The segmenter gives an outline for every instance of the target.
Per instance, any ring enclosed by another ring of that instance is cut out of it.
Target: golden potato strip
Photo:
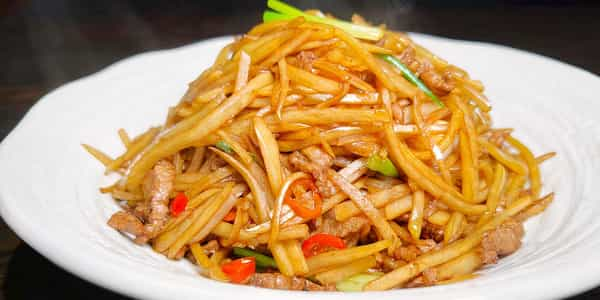
[[[453,212],[450,217],[445,227],[444,232],[444,242],[449,243],[459,238],[462,233],[466,220],[465,216],[459,212]]]
[[[452,112],[447,108],[446,107],[442,107],[442,108],[437,109],[427,115],[426,116],[425,122],[429,124],[433,123],[440,120],[445,119],[449,116],[450,116]]]
[[[169,230],[163,230],[153,241],[153,246],[154,250],[161,253],[165,251],[189,228],[191,224],[201,216],[204,212],[207,209],[214,205],[214,203],[219,201],[227,196],[222,193],[215,197],[212,201],[205,202],[197,208],[193,210],[193,212],[185,217],[178,218],[179,222],[175,221],[176,224],[168,224],[164,227],[169,227]]]
[[[473,118],[473,114],[467,103],[458,97],[455,96],[451,98],[451,105],[455,104],[458,108],[463,114],[463,127],[465,130],[471,150],[471,154],[474,168],[476,169],[478,168],[479,146],[477,142],[477,130]],[[474,177],[474,186],[478,186],[477,180],[478,181],[477,177]]]
[[[329,46],[333,45],[339,41],[339,39],[335,38],[329,38],[331,39],[323,40],[313,40],[306,43],[302,45],[297,49],[300,51],[311,50],[311,49],[328,47]]]
[[[511,154],[507,153],[486,140],[480,138],[479,142],[486,150],[490,155],[503,164],[509,169],[521,175],[527,175],[528,171],[527,172],[527,167],[524,163],[513,156]]]
[[[173,157],[173,164],[175,168],[175,174],[180,176],[181,172],[182,174],[184,161],[181,155],[181,152],[177,152]]]
[[[552,202],[554,198],[554,192],[547,195],[536,201],[529,207],[517,215],[514,219],[520,222],[523,222],[528,219],[543,212]]]
[[[294,224],[281,228],[278,237],[278,241],[283,241],[293,239],[306,239],[309,235],[309,230],[308,225],[304,224]],[[261,233],[257,235],[255,232],[249,232],[248,230],[242,229],[239,236],[239,240],[243,242],[245,241],[254,240],[259,243],[264,244],[268,243],[270,232]],[[225,238],[229,237],[233,228],[232,224],[225,222],[219,222],[213,229],[212,233],[220,237]]]
[[[251,58],[246,52],[242,51],[241,50],[238,65],[238,69],[235,82],[234,91],[237,92],[247,84],[248,80],[251,63]]]
[[[533,198],[538,198],[541,190],[541,178],[539,169],[538,164],[534,156],[527,146],[526,146],[517,139],[509,135],[505,140],[519,151],[521,156],[526,163],[529,171],[530,182],[530,186],[532,193]]]
[[[252,60],[255,64],[262,61],[267,58],[271,57],[272,53],[276,51],[286,42],[294,38],[295,30],[286,30],[278,33],[274,33],[272,37],[268,38],[268,40],[265,36],[265,41],[256,48],[251,51],[249,50],[246,52],[251,56]]]
[[[152,128],[138,138],[135,139],[125,153],[118,157],[109,164],[106,168],[106,172],[114,171],[120,167],[126,162],[132,159],[137,155],[143,151],[153,140],[159,132],[161,130],[156,127]]]
[[[419,240],[420,238],[423,222],[423,214],[425,203],[425,198],[424,193],[421,189],[413,193],[412,202],[412,209],[411,213],[407,227],[412,236],[415,240]]]
[[[431,52],[427,49],[413,42],[413,46],[415,50],[417,55],[425,58],[432,63],[435,67],[435,68],[440,69],[444,68],[448,66],[448,62],[436,55]]]
[[[392,50],[377,46],[376,45],[363,42],[360,42],[361,46],[366,50],[371,53],[378,54],[393,54],[393,52]]]
[[[286,249],[283,245],[283,242],[276,242],[270,246],[271,252],[275,260],[280,272],[284,275],[289,276],[294,276],[294,269],[293,265],[288,256]]]
[[[279,21],[273,21],[261,23],[252,28],[247,34],[251,36],[262,36],[274,30],[280,29],[285,26],[289,24],[290,20],[283,20]]]
[[[309,38],[311,34],[311,30],[303,30],[296,33],[294,37],[289,41],[278,48],[275,52],[271,54],[271,56],[263,61],[260,65],[261,68],[267,68],[271,66],[287,56],[292,53]]]
[[[357,76],[345,70],[342,66],[338,65],[322,60],[318,60],[313,63],[313,67],[324,71],[331,74],[335,75],[339,80],[346,81],[352,85],[364,91],[371,92],[375,92],[375,89],[368,83],[364,81]]]
[[[385,122],[389,120],[387,113],[383,110],[376,109],[370,110],[343,108],[328,108],[324,109],[311,109],[288,111],[282,113],[282,122],[297,123],[301,123],[311,125],[326,125],[336,123],[356,123],[371,124],[375,122]]]
[[[269,241],[269,246],[277,242],[278,238],[281,220],[281,212],[283,203],[285,199],[285,196],[288,190],[295,181],[299,179],[309,177],[306,173],[298,172],[289,176],[283,184],[280,189],[278,193],[278,197],[276,198],[271,221],[271,231]],[[279,161],[279,158],[276,159]]]
[[[538,165],[555,156],[556,154],[556,152],[551,152],[544,154],[537,157],[535,159]]]
[[[411,244],[416,242],[412,237],[410,233],[406,228],[399,225],[395,222],[394,221],[390,221],[388,222],[394,231],[400,238],[403,241]]]
[[[430,215],[427,219],[428,222],[433,224],[435,225],[442,226],[446,225],[450,218],[450,215],[447,211],[439,210],[434,213]]]
[[[467,275],[472,273],[481,267],[483,263],[480,254],[476,251],[470,251],[449,261],[443,264],[436,268],[437,272],[437,278],[440,280],[444,280],[456,277],[457,276]]]
[[[292,265],[295,275],[303,275],[309,272],[307,263],[300,245],[299,241],[295,240],[288,240],[282,242],[285,249],[286,249],[287,255]]]
[[[180,190],[189,189],[189,186],[183,186],[180,188],[176,188],[180,184],[201,184],[205,182],[211,182],[210,179],[211,179],[210,175],[214,175],[219,178],[218,180],[230,175],[234,172],[231,167],[227,166],[222,167],[212,171],[213,173],[209,174],[209,168],[208,163],[204,166],[206,170],[201,170],[197,172],[186,174],[181,174],[177,176],[175,180],[176,190]]]
[[[398,238],[388,223],[379,211],[365,196],[344,177],[333,170],[329,169],[327,173],[328,178],[342,191],[347,194],[349,198],[353,201],[356,206],[360,208],[363,213],[368,217],[382,237],[392,243],[392,248],[395,248]]]
[[[192,111],[196,112],[203,108],[206,103],[213,101],[217,98],[225,97],[226,94],[233,92],[233,86],[231,83],[227,83],[223,85],[210,90],[200,93],[192,100]]]
[[[309,237],[309,230],[308,225],[302,223],[290,225],[286,224],[286,227],[280,229],[278,237],[278,241],[292,240],[292,239],[296,240],[301,239],[301,240],[305,239]],[[268,233],[264,233],[259,235],[255,238],[256,242],[264,244],[268,243],[269,238],[270,234]]]
[[[523,186],[527,182],[527,177],[523,175],[517,174],[513,174],[513,176],[510,176],[507,184],[502,199],[506,206],[507,205],[511,204],[518,196]]]
[[[315,279],[322,284],[332,284],[342,280],[350,276],[364,272],[371,268],[376,267],[376,261],[374,255],[365,257],[349,263],[349,264],[333,269],[315,275]]]
[[[223,65],[228,62],[232,53],[232,49],[235,42],[227,45],[220,50],[213,64],[213,67],[218,67]]]
[[[475,205],[467,203],[463,200],[461,195],[451,186],[438,177],[429,167],[425,165],[414,156],[405,143],[399,140],[390,124],[385,126],[385,134],[390,157],[397,167],[403,170],[405,174],[427,192],[436,197],[439,197],[441,201],[453,209],[464,213],[468,215],[478,215],[484,212],[486,207],[482,205]]]
[[[248,185],[253,195],[254,205],[257,211],[260,223],[268,220],[268,204],[273,202],[272,197],[272,193],[269,188],[269,186],[262,183],[253,175],[249,169],[232,156],[224,152],[212,147],[208,148],[215,153],[233,167],[244,179]]]
[[[185,194],[189,197],[193,197],[206,189],[211,185],[216,183],[233,174],[233,170],[229,167],[223,167],[216,170],[210,174],[207,174],[200,180],[191,185],[185,185],[181,186],[178,184],[175,185],[175,189],[185,190]]]
[[[185,174],[192,174],[197,171],[198,171],[200,167],[203,163],[205,158],[206,151],[206,147],[195,147],[194,150],[191,160],[188,165],[184,173]]]
[[[304,70],[291,65],[287,65],[287,72],[290,80],[295,83],[308,87],[317,91],[334,95],[339,93],[341,89],[341,84],[333,80],[320,76],[314,74]]]
[[[209,277],[216,280],[226,282],[230,281],[229,280],[229,279],[226,274],[225,275],[221,268],[221,263],[223,260],[227,255],[229,251],[226,249],[220,249],[215,252],[210,258]]]
[[[420,256],[414,261],[382,276],[366,285],[364,291],[387,290],[404,283],[416,276],[424,270],[447,262],[467,252],[480,243],[484,233],[487,231],[495,228],[504,222],[510,217],[521,211],[532,203],[531,198],[527,196],[521,198],[502,212],[497,215],[482,227],[474,231],[465,238],[454,242],[439,250],[426,253]]]
[[[206,203],[207,200],[219,193],[220,189],[214,188],[205,191],[197,195],[190,200],[189,201],[185,211],[178,216],[174,218],[170,218],[160,232],[161,233],[171,230],[185,220],[190,215],[195,211],[195,208]]]
[[[286,59],[284,58],[278,62],[279,72],[280,72],[279,89],[279,95],[278,100],[276,106],[272,102],[272,106],[276,107],[276,116],[281,120],[281,113],[284,105],[286,101],[285,101],[290,88],[289,87],[289,79]]]
[[[126,129],[120,128],[118,131],[118,133],[119,137],[125,148],[129,148],[131,142],[130,138],[125,130]]]
[[[377,208],[379,208],[390,205],[395,202],[408,197],[408,202],[412,203],[410,194],[410,190],[407,185],[401,184],[394,187],[367,195],[367,199]],[[351,201],[346,201],[335,206],[335,214],[336,220],[342,222],[353,216],[359,215],[362,211]],[[386,218],[390,219],[387,215],[387,210],[386,213]]]
[[[442,156],[442,154],[438,146],[433,143],[431,136],[423,118],[421,101],[417,97],[413,97],[413,110],[412,112],[415,123],[420,133],[421,138],[423,142],[426,146],[428,151],[431,152],[432,158],[431,162],[434,169],[438,170],[442,177],[445,182],[452,184],[450,173]],[[466,198],[465,196],[465,201],[469,202]]]
[[[101,163],[105,166],[111,165],[113,161],[114,160],[101,151],[89,145],[85,144],[81,144],[84,149],[91,155]]]
[[[221,126],[240,112],[250,103],[252,98],[250,93],[254,90],[269,84],[274,80],[270,72],[263,72],[252,79],[244,88],[227,99],[218,107],[188,130],[169,139],[164,139],[146,151],[144,155],[128,169],[127,184],[128,189],[135,189],[141,182],[146,173],[159,159],[173,154],[184,148],[189,147],[209,134]]]
[[[457,132],[461,129],[463,120],[463,114],[461,110],[453,111],[449,126],[448,125],[448,130],[446,134],[443,139],[438,143],[442,151],[446,151],[455,141]]]
[[[278,195],[283,183],[283,177],[279,155],[279,150],[277,142],[271,131],[268,128],[263,119],[259,117],[255,117],[253,120],[253,126],[254,130],[265,166],[265,168],[269,181],[273,195]]]
[[[507,173],[505,169],[502,164],[498,163],[495,168],[494,173],[493,181],[489,191],[486,204],[487,206],[487,210],[485,214],[480,219],[479,223],[482,224],[494,215],[499,205],[500,199],[506,183]]]
[[[338,94],[324,102],[320,103],[315,107],[319,108],[324,108],[335,105],[336,104],[342,100],[347,94],[349,92],[350,86],[347,82],[343,82],[345,83],[342,83],[342,88],[340,92]]]
[[[245,166],[248,166],[252,164],[254,160],[251,155],[239,142],[226,132],[222,130],[218,130],[217,133],[223,140],[225,142],[229,145],[230,145],[232,149],[239,157],[242,162]]]
[[[198,265],[206,269],[207,269],[211,266],[211,262],[207,255],[205,254],[204,250],[200,244],[198,243],[194,243],[190,245],[190,249],[195,260]]]
[[[391,246],[391,241],[387,240],[382,240],[371,244],[344,249],[325,252],[311,257],[306,260],[309,268],[309,274],[313,274],[321,272],[329,268],[339,266],[350,263],[362,258],[370,256]]]
[[[491,106],[488,104],[488,100],[484,95],[467,85],[463,85],[461,88],[467,98],[475,102],[475,103],[480,110],[487,113],[491,110]]]
[[[475,179],[475,178],[478,171],[473,164],[473,156],[471,152],[471,147],[467,135],[464,131],[460,131],[460,141],[461,173],[461,182],[462,192],[464,196],[465,201],[471,203],[476,203],[476,195],[478,187],[474,185],[478,182]]]
[[[390,220],[400,216],[407,213],[412,211],[413,205],[413,195],[407,195],[386,205],[384,209],[386,219]]]
[[[167,117],[166,115],[165,121],[163,125],[163,128],[168,128],[172,126],[175,122],[175,117],[177,116],[177,112],[176,107],[169,107],[168,110]]]
[[[124,191],[116,189],[114,189],[110,192],[111,196],[115,199],[127,201],[138,201],[143,200],[143,196],[141,194],[137,194]]]
[[[242,184],[236,184],[233,188],[230,194],[227,198],[217,210],[206,224],[206,225],[202,227],[200,231],[195,234],[189,243],[200,241],[206,237],[213,229],[225,216],[236,204],[242,195],[247,191],[247,187]]]
[[[234,242],[238,241],[242,227],[248,223],[248,215],[246,209],[243,209],[239,201],[236,207],[236,214],[232,228],[228,237],[221,243],[225,246],[231,246]],[[221,223],[219,221],[215,227]]]
[[[211,101],[201,106],[201,107],[198,111],[179,122],[161,133],[161,140],[168,139],[181,133],[191,128],[198,122],[204,118],[216,108],[219,106],[220,102],[218,101]]]
[[[173,244],[169,246],[167,253],[167,257],[174,258],[183,246],[191,240],[194,236],[199,231],[208,223],[210,219],[223,203],[229,196],[233,188],[233,183],[227,183],[222,192],[216,199],[212,202],[194,218],[192,220],[187,228],[177,236]]]
[[[340,40],[344,42],[353,50],[355,55],[367,65],[367,66],[382,83],[387,88],[408,97],[414,96],[416,92],[415,87],[403,78],[396,82],[392,83],[388,75],[382,69],[380,63],[377,62],[375,57],[365,49],[359,41],[341,29],[334,28],[334,33]]]

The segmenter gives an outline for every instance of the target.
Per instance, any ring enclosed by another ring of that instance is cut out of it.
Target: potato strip
[[[386,290],[404,283],[417,275],[427,268],[434,267],[457,257],[467,252],[477,245],[481,240],[485,231],[493,229],[528,206],[532,203],[532,199],[527,196],[520,199],[496,216],[482,227],[476,230],[465,238],[454,242],[445,247],[440,250],[429,252],[420,256],[414,261],[395,270],[367,284],[364,289],[365,291],[376,290]]]

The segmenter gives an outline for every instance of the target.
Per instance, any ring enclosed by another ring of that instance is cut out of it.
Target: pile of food
[[[126,151],[115,159],[90,146],[83,146],[110,171],[123,175],[119,181],[100,190],[116,199],[122,208],[107,223],[140,244],[147,244],[170,259],[188,259],[199,266],[201,274],[217,280],[277,289],[360,291],[436,285],[473,278],[478,269],[518,250],[524,233],[522,222],[544,210],[553,200],[553,194],[542,196],[539,165],[555,153],[536,156],[506,128],[493,128],[483,85],[460,68],[449,63],[412,41],[406,34],[368,25],[360,16],[354,15],[350,24],[317,11],[301,11],[279,1],[269,1],[263,22],[222,49],[213,65],[192,81],[179,103],[169,109],[165,123],[131,139],[123,129],[118,132]]]

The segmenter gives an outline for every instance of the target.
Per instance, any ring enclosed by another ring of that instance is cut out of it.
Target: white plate
[[[146,247],[139,247],[104,224],[118,207],[109,197],[99,194],[98,187],[111,183],[115,179],[102,176],[102,166],[81,149],[80,142],[90,143],[113,155],[122,151],[115,131],[121,127],[134,134],[163,120],[168,106],[175,104],[186,88],[186,84],[210,64],[217,53],[231,38],[225,37],[205,41],[181,48],[138,55],[115,64],[98,73],[65,85],[42,98],[0,146],[0,211],[4,219],[21,238],[53,262],[96,284],[134,297],[158,299],[233,299],[242,295],[248,299],[365,299],[376,295],[279,291],[226,284],[199,277],[191,263],[170,261]],[[452,285],[382,292],[377,293],[378,299],[430,299],[442,297],[468,299],[530,299],[563,297],[592,288],[600,282],[600,202],[593,184],[600,182],[600,126],[597,120],[600,113],[600,78],[590,73],[548,58],[501,46],[444,39],[414,34],[416,41],[469,72],[475,78],[483,81],[494,108],[493,117],[498,127],[516,127],[516,135],[524,140],[536,154],[556,150],[559,156],[542,165],[544,191],[556,191],[555,201],[544,214],[527,223],[524,244],[518,252],[484,271],[484,277]]]

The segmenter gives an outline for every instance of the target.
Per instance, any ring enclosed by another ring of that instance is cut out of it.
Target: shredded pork
[[[294,277],[285,276],[279,273],[254,273],[249,279],[247,283],[249,285],[266,288],[275,289],[291,290],[304,291],[318,291],[335,290],[334,286],[322,286],[312,282],[306,279],[294,276]]]
[[[482,249],[482,259],[485,264],[495,263],[497,259],[511,254],[517,250],[521,245],[521,240],[524,234],[524,229],[521,223],[514,220],[509,220],[497,228],[485,233],[481,243]]]
[[[148,238],[152,238],[162,228],[168,217],[169,208],[168,210],[169,197],[173,189],[175,174],[175,168],[173,164],[165,159],[157,162],[153,169],[149,171],[144,180],[143,187],[144,198],[148,204],[145,209],[149,210],[146,213],[145,234]]]
[[[454,84],[435,71],[434,67],[427,61],[420,61],[417,59],[415,50],[411,47],[407,47],[399,56],[400,61],[404,64],[419,77],[423,80],[425,84],[437,94],[441,95],[445,95],[454,89]]]
[[[291,165],[300,170],[304,172],[309,173],[314,177],[316,181],[316,185],[321,193],[325,197],[329,197],[335,194],[336,190],[335,186],[328,180],[327,175],[327,171],[328,167],[310,160],[305,156],[299,152],[294,152],[288,156]]]
[[[133,235],[137,237],[144,233],[144,226],[142,222],[134,215],[128,212],[124,211],[119,211],[114,213],[108,221],[107,224],[111,227],[119,231]]]

